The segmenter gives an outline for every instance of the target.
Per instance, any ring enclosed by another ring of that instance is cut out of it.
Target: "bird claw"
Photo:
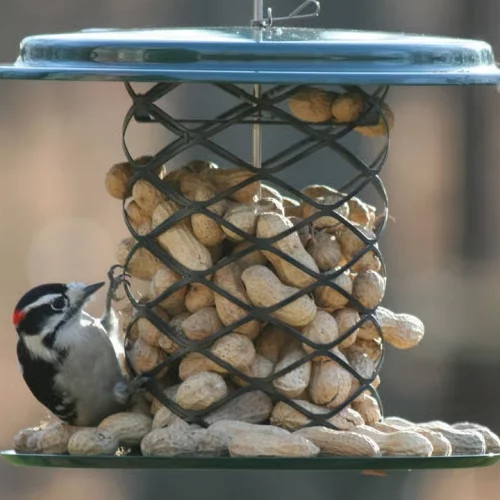
[[[129,273],[125,272],[125,268],[124,266],[119,264],[114,264],[108,271],[108,278],[111,282],[112,281],[118,278],[119,279],[123,277],[131,278],[131,276]],[[115,278],[114,274],[117,269],[121,269],[122,270],[122,274],[116,277]]]
[[[149,379],[150,378],[142,375],[139,375],[129,382],[121,381],[116,384],[114,388],[114,396],[116,401],[120,404],[125,406],[130,400],[130,399],[135,393],[144,388]]]
[[[129,386],[130,390],[134,392],[135,392],[144,388],[147,383],[150,379],[150,377],[142,375],[137,375],[134,379],[130,381]]]
[[[109,270],[107,275],[110,282],[107,295],[107,301],[109,305],[112,302],[121,300],[126,296],[118,297],[117,292],[121,284],[125,284],[130,287],[130,283],[131,275],[125,272],[124,266],[120,265],[113,265]],[[122,273],[118,275],[115,275],[115,271],[118,269],[122,269]]]

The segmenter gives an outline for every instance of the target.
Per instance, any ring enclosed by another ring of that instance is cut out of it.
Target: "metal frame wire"
[[[339,141],[359,125],[370,124],[378,119],[380,107],[387,93],[388,87],[380,87],[372,94],[368,94],[358,87],[344,86],[342,90],[362,93],[370,105],[358,122],[341,125],[314,125],[303,122],[280,108],[279,104],[298,91],[301,87],[280,85],[270,88],[258,98],[240,86],[223,83],[214,86],[239,100],[239,104],[211,119],[205,120],[176,119],[158,105],[157,101],[178,87],[180,83],[159,83],[143,94],[136,93],[130,84],[126,83],[126,89],[133,102],[125,117],[122,132],[123,151],[135,170],[129,188],[139,179],[145,180],[180,206],[180,210],[146,235],[140,235],[133,229],[123,205],[126,226],[137,242],[128,255],[125,271],[137,249],[145,248],[165,265],[178,273],[182,278],[152,301],[145,303],[137,301],[130,288],[126,287],[127,296],[137,311],[137,316],[128,329],[128,334],[138,319],[145,317],[165,335],[181,347],[144,376],[150,377],[147,390],[164,405],[184,420],[203,424],[204,417],[244,393],[256,390],[263,391],[275,401],[282,401],[312,420],[310,425],[322,425],[336,429],[328,420],[346,407],[367,389],[383,407],[377,392],[371,385],[380,371],[385,355],[383,333],[374,316],[375,310],[370,310],[332,281],[350,268],[368,252],[374,252],[381,262],[381,273],[385,276],[385,264],[377,245],[378,239],[386,224],[388,203],[387,195],[379,174],[388,154],[389,144],[388,124],[385,140],[380,152],[371,164],[366,164]],[[315,213],[295,226],[272,238],[262,239],[248,235],[222,217],[210,211],[209,207],[218,201],[228,197],[240,189],[257,181],[270,182],[318,209]],[[246,304],[212,282],[210,278],[215,272],[255,250],[264,250],[273,253],[314,278],[315,282],[270,308],[256,308]],[[253,319],[275,325],[314,349],[311,353],[280,371],[265,378],[252,378],[212,354],[209,349],[213,342]],[[210,337],[199,341],[189,340],[165,322],[153,309],[161,302],[189,283],[200,283],[247,311],[247,316],[228,326],[224,327]],[[203,214],[242,237],[252,245],[242,251],[224,258],[205,271],[194,271],[186,268],[160,246],[155,238],[194,213]],[[174,366],[185,355],[192,352],[200,353],[249,384],[236,390],[207,409],[196,411],[185,410],[163,392],[157,378],[164,368]],[[273,381],[319,355],[328,357],[338,363],[360,382],[360,388],[341,405],[320,415],[309,412],[294,401],[276,391]],[[333,217],[346,226],[365,244],[364,248],[341,268],[333,272],[316,273],[271,245],[277,241],[325,216]],[[204,202],[190,201],[157,175],[162,166],[193,146],[202,146],[233,165],[252,171],[252,177]],[[299,330],[272,316],[273,312],[301,297],[312,293],[318,286],[327,286],[343,295],[360,314],[360,321],[329,345],[316,344],[302,336]],[[334,203],[323,205],[275,176],[323,148],[336,152],[355,169],[357,175],[338,190],[346,195]],[[217,143],[213,136],[237,124],[256,124],[271,126],[289,126],[303,134],[304,138],[262,162],[262,168],[257,168]],[[382,353],[371,378],[365,379],[331,350],[352,334],[368,320],[374,324],[382,340]],[[383,218],[374,239],[368,238],[336,210],[369,184],[373,186],[384,207]],[[126,133],[133,119],[139,122],[158,123],[177,137],[164,147],[145,164],[136,164],[127,146]],[[127,354],[127,366],[132,376],[137,375]]]

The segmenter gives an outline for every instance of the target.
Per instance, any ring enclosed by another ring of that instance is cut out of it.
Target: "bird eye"
[[[51,303],[51,308],[56,311],[59,311],[65,308],[66,302],[64,298],[62,297],[61,297],[54,299]]]

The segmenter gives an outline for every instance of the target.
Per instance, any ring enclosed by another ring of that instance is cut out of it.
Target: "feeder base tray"
[[[1,452],[2,457],[12,465],[34,467],[83,468],[116,469],[167,469],[178,470],[182,469],[201,470],[350,470],[373,471],[464,468],[483,467],[492,465],[500,461],[500,454],[442,457],[389,457],[367,458],[324,457],[308,458],[278,458],[248,457],[242,458],[220,457],[160,457],[124,456],[79,456],[40,454],[21,454],[11,450]]]

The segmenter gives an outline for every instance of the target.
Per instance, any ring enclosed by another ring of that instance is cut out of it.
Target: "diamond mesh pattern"
[[[125,84],[133,103],[125,118],[123,128],[123,149],[134,170],[130,185],[143,178],[180,207],[178,211],[146,235],[138,234],[133,227],[124,208],[126,226],[137,242],[127,258],[126,270],[135,252],[144,247],[165,265],[179,274],[181,279],[149,303],[139,302],[127,286],[127,296],[138,312],[134,322],[143,316],[180,347],[146,375],[151,377],[147,388],[162,404],[188,422],[202,423],[205,416],[241,394],[256,390],[266,392],[275,402],[282,401],[309,418],[313,424],[336,428],[328,420],[346,407],[364,391],[369,391],[382,407],[377,391],[370,385],[378,375],[384,358],[384,349],[372,374],[367,380],[332,350],[367,322],[373,322],[384,344],[382,331],[373,315],[375,309],[367,309],[357,299],[333,281],[369,252],[373,252],[381,262],[381,273],[385,278],[385,265],[377,244],[387,220],[387,195],[379,174],[387,156],[389,145],[388,132],[380,152],[371,164],[367,164],[340,141],[357,126],[372,123],[387,92],[386,86],[369,95],[358,87],[343,87],[344,91],[362,92],[366,97],[371,108],[355,123],[338,126],[315,125],[302,122],[279,106],[301,88],[286,86],[275,86],[265,91],[259,99],[243,88],[235,85],[217,84],[218,88],[240,102],[211,120],[183,120],[170,115],[157,103],[181,84],[161,83],[140,95],[129,84]],[[213,354],[209,349],[214,342],[252,320],[276,326],[314,350],[310,353],[281,370],[264,378],[252,378]],[[256,250],[271,252],[313,278],[311,283],[272,307],[260,308],[250,306],[216,284],[212,279],[214,273]],[[209,209],[217,201],[228,198],[236,192],[257,181],[265,182],[314,207],[317,211],[296,225],[271,238],[264,239],[249,235]],[[201,283],[249,313],[231,325],[225,326],[210,337],[197,341],[190,340],[160,317],[154,309],[162,301],[185,286],[194,283]],[[208,269],[199,271],[189,269],[173,258],[157,241],[157,237],[194,214],[203,214],[241,237],[251,245],[239,252],[223,258]],[[209,408],[191,412],[181,407],[163,391],[160,377],[165,367],[174,368],[187,353],[199,353],[249,384],[235,390]],[[318,356],[325,356],[335,361],[359,381],[360,387],[343,403],[323,414],[312,413],[290,398],[277,391],[272,382]],[[338,269],[317,273],[272,245],[278,241],[325,216],[332,217],[348,228],[363,242],[364,248]],[[232,187],[217,193],[214,198],[202,202],[189,200],[157,175],[160,168],[193,146],[201,146],[235,167],[246,169],[253,175]],[[303,296],[311,296],[318,287],[328,287],[344,296],[360,315],[360,321],[329,345],[316,344],[302,335],[300,330],[277,318],[273,313]],[[351,180],[338,189],[343,195],[333,204],[320,204],[277,176],[306,158],[324,148],[336,153],[350,165],[354,174]],[[304,137],[263,160],[262,168],[258,169],[217,142],[216,135],[236,124],[251,124],[261,122],[263,127],[288,126],[299,132]],[[133,120],[140,122],[157,123],[177,137],[146,162],[136,163],[127,146],[126,131]],[[369,238],[344,216],[339,209],[368,185],[372,187],[384,209],[374,238]],[[133,365],[127,357],[129,371],[135,376]]]

